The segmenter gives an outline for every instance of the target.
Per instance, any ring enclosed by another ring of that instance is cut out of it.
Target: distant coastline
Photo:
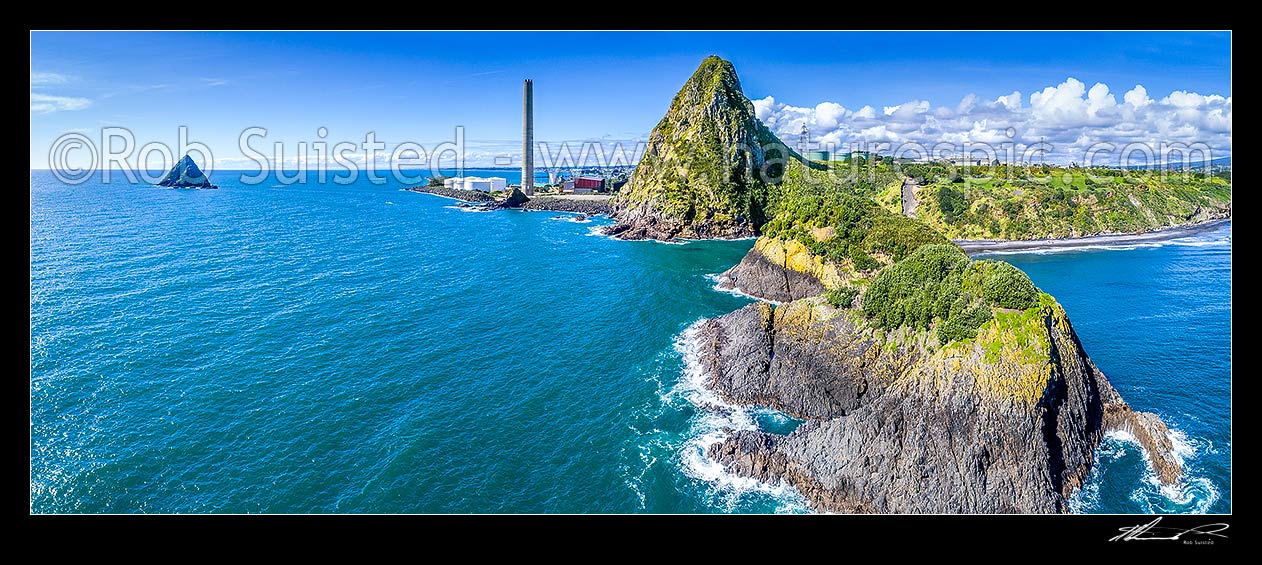
[[[1230,217],[1195,223],[1168,227],[1146,232],[1134,233],[1107,234],[1068,238],[1057,238],[1022,240],[976,240],[958,239],[953,241],[968,253],[1001,252],[1073,248],[1106,245],[1119,245],[1156,242],[1186,237],[1211,230],[1231,221]]]

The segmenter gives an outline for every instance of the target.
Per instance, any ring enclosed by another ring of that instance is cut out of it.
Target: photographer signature
[[[1119,528],[1120,534],[1110,539],[1109,541],[1144,541],[1155,540],[1176,541],[1187,535],[1210,536],[1220,538],[1228,537],[1221,533],[1230,526],[1225,523],[1213,523],[1186,529],[1156,526],[1163,519],[1159,517],[1146,524]]]

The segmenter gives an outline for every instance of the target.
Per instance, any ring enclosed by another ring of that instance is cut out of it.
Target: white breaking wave
[[[552,221],[563,221],[575,223],[589,223],[592,221],[589,216],[589,218],[579,219],[579,216],[556,216],[549,219]]]
[[[491,212],[495,210],[469,206],[461,207],[463,206],[443,206],[443,208],[456,210],[464,212],[476,213]]]
[[[1064,245],[1027,249],[995,250],[980,250],[975,252],[976,255],[999,255],[1030,254],[1041,255],[1082,251],[1127,251],[1146,248],[1157,248],[1166,246],[1203,247],[1232,246],[1232,239],[1230,234],[1216,234],[1212,233],[1205,236],[1192,236],[1167,240],[1105,243],[1086,245]]]
[[[705,278],[714,282],[712,289],[716,291],[736,296],[778,305],[783,304],[783,302],[762,298],[748,294],[736,288],[726,288],[721,286],[721,274],[705,274]]]
[[[752,409],[726,402],[705,385],[706,375],[700,363],[695,340],[700,321],[688,327],[676,338],[674,348],[683,357],[684,369],[678,384],[661,396],[666,405],[683,399],[696,407],[698,412],[691,423],[687,439],[680,452],[680,461],[684,475],[711,484],[710,493],[726,510],[735,510],[744,494],[755,492],[769,495],[777,501],[776,513],[798,513],[809,512],[807,501],[793,486],[784,483],[770,484],[730,473],[719,463],[709,458],[707,452],[709,447],[728,438],[728,430],[757,430],[757,424]]]
[[[1153,468],[1150,458],[1132,433],[1124,431],[1109,431],[1097,451],[1097,463],[1083,487],[1069,501],[1070,508],[1075,512],[1090,512],[1099,508],[1099,483],[1109,465],[1125,456],[1129,450],[1137,451],[1144,464],[1144,469],[1139,485],[1129,494],[1129,499],[1137,504],[1143,513],[1207,513],[1219,499],[1221,494],[1209,478],[1197,475],[1193,462],[1200,449],[1198,440],[1189,439],[1185,433],[1180,430],[1171,429],[1168,435],[1173,447],[1172,454],[1183,468],[1184,473],[1178,482],[1172,485],[1163,484],[1158,478]]]

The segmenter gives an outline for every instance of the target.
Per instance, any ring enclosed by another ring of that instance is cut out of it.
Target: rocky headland
[[[606,233],[628,239],[722,238],[760,236],[741,262],[719,276],[719,286],[765,300],[698,324],[694,337],[707,386],[731,404],[776,408],[806,422],[787,435],[755,430],[728,430],[725,438],[708,447],[708,457],[738,475],[795,486],[818,511],[880,513],[1067,513],[1067,500],[1089,474],[1100,439],[1109,429],[1129,432],[1142,445],[1159,481],[1176,483],[1182,472],[1165,426],[1157,415],[1131,410],[1084,350],[1064,309],[1017,268],[999,261],[974,261],[938,231],[916,219],[882,208],[853,180],[827,174],[787,149],[757,120],[730,63],[711,56],[687,81],[650,137],[649,148],[612,208],[617,222]]]
[[[708,385],[729,403],[770,407],[807,421],[788,436],[756,431],[737,431],[709,448],[708,455],[732,472],[770,483],[787,482],[801,491],[818,511],[877,513],[1054,513],[1067,511],[1066,500],[1081,485],[1093,463],[1094,451],[1107,429],[1130,431],[1143,447],[1161,481],[1173,484],[1182,473],[1164,425],[1156,415],[1132,410],[1085,353],[1063,309],[1045,293],[1036,307],[984,325],[973,340],[940,346],[922,335],[879,332],[857,310],[834,307],[818,296],[777,305],[761,302],[701,323],[695,336]],[[761,286],[776,289],[784,275],[756,260],[769,279]],[[759,285],[737,288],[757,297]]]

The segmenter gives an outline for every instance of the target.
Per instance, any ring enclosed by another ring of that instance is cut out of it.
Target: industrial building
[[[444,179],[443,184],[447,188],[483,191],[481,192],[501,191],[505,190],[507,185],[506,178],[500,177],[474,177],[453,177]]]
[[[591,176],[579,176],[574,179],[574,185],[573,192],[577,194],[597,192],[604,192],[605,180],[603,177]]]

